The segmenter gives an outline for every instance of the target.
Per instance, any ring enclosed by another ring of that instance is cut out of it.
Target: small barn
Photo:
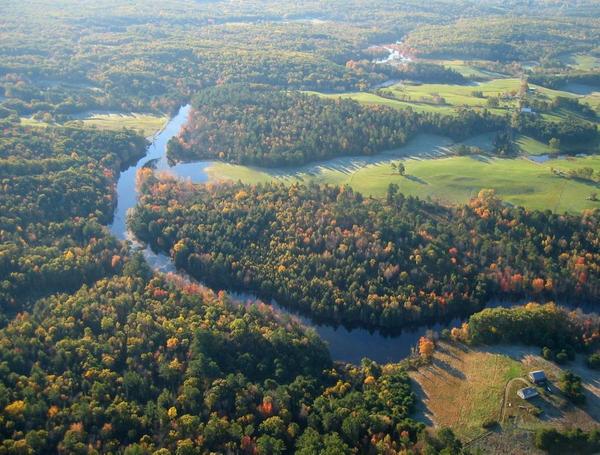
[[[546,384],[547,380],[547,378],[544,371],[542,370],[537,370],[535,371],[531,371],[528,375],[531,382],[538,385],[542,385]]]
[[[537,390],[533,387],[527,387],[518,390],[517,393],[518,396],[523,399],[526,400],[530,399],[539,395]]]

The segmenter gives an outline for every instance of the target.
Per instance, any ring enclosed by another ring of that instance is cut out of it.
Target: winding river
[[[109,227],[113,235],[119,239],[131,241],[135,247],[141,248],[149,265],[157,272],[176,273],[187,279],[191,278],[177,270],[168,255],[153,252],[150,248],[141,245],[127,228],[126,220],[128,211],[136,205],[139,196],[135,183],[137,170],[151,165],[157,171],[170,173],[175,176],[197,183],[206,182],[209,178],[205,170],[214,161],[204,161],[189,163],[182,163],[171,166],[166,158],[166,147],[169,140],[178,133],[187,119],[190,109],[189,105],[182,107],[163,129],[153,137],[145,156],[134,165],[121,172],[117,185],[117,204],[115,209],[113,222]],[[446,323],[405,329],[399,334],[392,336],[361,328],[350,329],[340,326],[336,327],[319,323],[307,317],[293,313],[271,301],[271,304],[277,312],[296,318],[306,326],[313,328],[328,345],[333,359],[346,362],[359,363],[362,358],[367,357],[381,363],[398,361],[406,357],[416,345],[419,338],[431,330],[437,331],[458,325],[463,321],[457,318]],[[248,295],[230,294],[240,300],[255,300],[254,296]]]

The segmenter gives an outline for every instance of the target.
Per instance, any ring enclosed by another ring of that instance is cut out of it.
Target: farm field
[[[540,164],[525,158],[504,159],[485,156],[444,156],[445,148],[451,145],[450,141],[438,136],[420,135],[404,147],[394,152],[366,158],[340,158],[326,162],[294,169],[266,169],[215,162],[209,165],[206,170],[211,180],[241,180],[248,183],[254,183],[275,180],[291,183],[296,182],[328,184],[346,184],[365,194],[377,197],[384,196],[390,183],[396,183],[405,194],[426,198],[430,197],[443,203],[464,203],[474,196],[483,188],[494,188],[502,199],[512,204],[536,209],[574,212],[598,207],[600,203],[586,199],[594,192],[598,192],[598,185],[561,177],[552,173],[551,167],[565,171],[585,167],[592,167],[597,173],[600,169],[600,156],[593,156],[568,159],[552,159]],[[392,172],[391,163],[403,159],[406,169],[406,177]],[[490,136],[471,139],[467,144],[485,147]],[[536,144],[523,138],[525,147],[532,148]],[[542,155],[546,151],[537,144],[537,153]]]
[[[575,425],[588,430],[599,422],[598,405],[600,391],[595,375],[578,360],[564,366],[583,378],[587,402],[583,407],[574,406],[563,397],[555,384],[564,369],[541,358],[538,349],[521,346],[498,346],[478,348],[470,348],[463,345],[442,343],[435,353],[432,364],[410,374],[422,403],[418,411],[419,417],[427,423],[439,426],[449,426],[467,442],[484,435],[483,447],[500,446],[516,436],[527,446],[527,434],[539,427],[568,428]],[[542,368],[548,376],[553,392],[544,394],[528,404],[516,396],[516,390],[526,386],[527,372]],[[488,435],[482,426],[486,421],[501,423]],[[526,410],[534,405],[544,411],[537,418]],[[514,453],[515,447],[509,449],[505,447],[496,453]]]
[[[419,417],[427,423],[437,426],[448,426],[465,439],[473,439],[486,431],[481,427],[484,422],[499,419],[505,385],[509,380],[524,375],[525,371],[521,363],[507,356],[469,349],[461,345],[441,344],[436,351],[431,365],[421,368],[416,372],[411,374],[419,400],[422,404],[418,412]]]
[[[145,136],[151,136],[162,128],[166,123],[169,117],[149,114],[135,113],[94,112],[79,115],[76,120],[66,122],[65,126],[73,125],[77,122],[82,122],[84,126],[90,127],[94,127],[101,130],[119,130],[125,128],[141,130]],[[34,119],[30,117],[25,117],[21,119],[21,124],[28,126],[48,126],[48,123]]]

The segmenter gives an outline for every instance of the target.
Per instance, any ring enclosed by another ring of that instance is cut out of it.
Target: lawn
[[[450,146],[450,141],[437,136],[420,135],[406,146],[392,153],[380,154],[375,157],[339,158],[322,163],[291,169],[279,169],[275,170],[234,165],[222,163],[213,163],[206,169],[212,180],[228,179],[254,183],[276,180],[291,183],[295,181],[350,185],[356,190],[375,197],[384,197],[390,183],[396,183],[404,193],[424,198],[428,197],[446,204],[465,203],[483,188],[494,188],[502,199],[512,204],[543,210],[548,209],[559,212],[577,212],[585,209],[600,208],[600,203],[586,199],[593,192],[600,192],[599,186],[580,181],[559,177],[551,172],[551,168],[566,170],[588,166],[600,173],[600,155],[569,159],[553,159],[540,164],[524,158],[503,159],[480,156],[443,156],[435,158],[436,153],[443,153],[445,147]],[[404,177],[392,172],[391,163],[403,160],[408,174]],[[485,146],[485,137],[478,139],[479,146]]]
[[[85,114],[79,115],[76,120],[67,122],[62,126],[75,126],[80,122],[87,127],[92,127],[103,130],[119,130],[125,128],[140,130],[146,137],[151,136],[161,129],[169,119],[165,116],[159,116],[150,114],[132,113],[97,112],[91,112]],[[27,126],[38,126],[43,127],[50,125],[45,122],[36,120],[29,117],[22,117],[21,124]]]

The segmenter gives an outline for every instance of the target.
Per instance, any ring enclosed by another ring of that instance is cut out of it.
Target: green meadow
[[[482,62],[475,60],[435,60],[425,59],[429,62],[439,64],[452,69],[459,73],[466,78],[476,80],[487,80],[505,77],[503,74],[487,70],[481,67]]]
[[[239,180],[249,183],[272,181],[349,185],[359,192],[376,197],[384,196],[390,183],[396,183],[404,194],[425,198],[429,197],[445,204],[465,203],[483,188],[494,188],[502,199],[511,204],[542,210],[548,209],[561,213],[566,211],[573,212],[599,207],[600,203],[587,199],[594,192],[600,193],[599,185],[557,176],[552,172],[552,168],[564,170],[591,166],[596,172],[600,172],[600,156],[593,156],[568,159],[553,159],[540,164],[524,157],[509,159],[504,159],[485,156],[463,156],[443,155],[444,148],[451,144],[440,137],[422,135],[395,154],[383,154],[377,157],[339,158],[322,163],[294,169],[268,169],[234,165],[217,162],[210,165],[206,170],[212,180]],[[393,172],[391,163],[400,161],[406,165],[406,176],[401,176]],[[422,153],[427,150],[436,152],[427,156]]]

